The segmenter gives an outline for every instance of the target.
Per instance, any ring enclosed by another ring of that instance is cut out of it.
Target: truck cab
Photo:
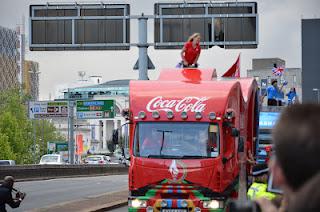
[[[241,84],[238,80],[226,79],[217,79],[213,70],[185,69],[164,70],[157,81],[130,81],[129,144],[130,163],[129,172],[129,211],[177,211],[181,212],[194,211],[221,211],[225,210],[229,198],[237,196],[238,192],[240,168],[239,152],[244,151],[247,139],[247,106],[242,94]]]

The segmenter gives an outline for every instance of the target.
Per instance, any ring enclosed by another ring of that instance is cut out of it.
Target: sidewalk
[[[57,212],[55,211],[64,212],[70,212],[74,211],[81,212],[92,212],[105,211],[110,210],[117,207],[122,206],[127,204],[128,195],[128,191],[126,190],[122,190],[124,191],[120,191],[107,193],[100,195],[87,197],[87,198],[80,200],[65,202],[64,203],[51,205],[47,207],[36,209],[30,210],[26,212]]]

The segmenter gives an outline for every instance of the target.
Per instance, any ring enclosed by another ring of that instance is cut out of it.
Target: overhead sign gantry
[[[201,33],[202,46],[207,48],[216,45],[226,48],[257,48],[258,40],[258,23],[257,2],[226,2],[220,3],[200,2],[198,3],[159,3],[155,4],[154,39],[156,49],[172,49],[181,48],[188,37],[195,32]]]
[[[129,20],[130,8],[128,4],[79,4],[75,3],[71,4],[52,3],[45,5],[30,5],[30,36],[29,40],[30,46],[30,50],[38,50],[42,51],[51,50],[129,50],[130,46],[130,29]]]

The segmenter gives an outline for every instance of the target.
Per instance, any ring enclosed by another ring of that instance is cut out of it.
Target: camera
[[[261,212],[261,208],[260,207],[256,202],[252,201],[246,201],[245,203],[237,201],[232,201],[229,203],[229,207],[230,211],[235,212]]]
[[[25,192],[22,192],[14,188],[13,187],[13,191],[15,191],[16,192],[15,197],[16,199],[20,199],[23,200],[25,198],[26,194]]]

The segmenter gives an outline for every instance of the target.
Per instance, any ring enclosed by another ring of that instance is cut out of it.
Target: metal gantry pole
[[[74,101],[70,100],[70,89],[68,89],[68,133],[69,137],[68,141],[69,161],[70,164],[74,164],[74,128]]]
[[[147,22],[148,18],[144,16],[143,12],[141,16],[141,17],[138,18],[139,26],[139,42],[137,46],[138,46],[139,50],[139,80],[148,80],[148,59],[147,50],[148,46],[147,39]]]
[[[33,144],[33,159],[35,165],[37,163],[36,158],[36,120],[33,120],[33,135],[34,139]]]

